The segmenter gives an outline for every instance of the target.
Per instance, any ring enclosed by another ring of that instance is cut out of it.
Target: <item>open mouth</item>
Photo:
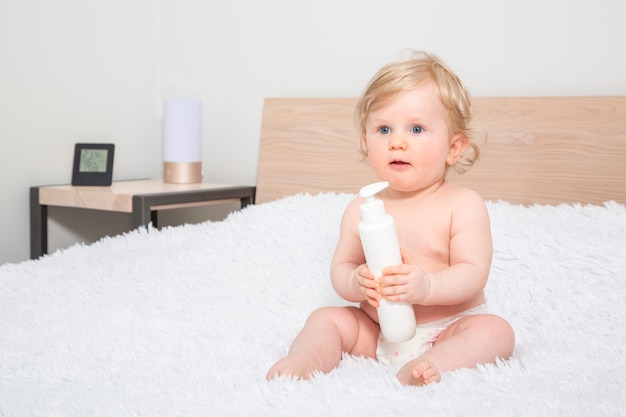
[[[411,165],[408,163],[403,161],[397,160],[395,160],[390,163],[390,164],[394,166],[400,166]]]

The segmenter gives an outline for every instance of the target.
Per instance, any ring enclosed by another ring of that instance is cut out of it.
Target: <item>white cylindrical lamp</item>
[[[187,184],[192,183],[198,183],[202,181],[201,151],[201,101],[197,99],[165,99],[164,104],[163,129],[163,154],[164,164],[163,179],[165,183]]]

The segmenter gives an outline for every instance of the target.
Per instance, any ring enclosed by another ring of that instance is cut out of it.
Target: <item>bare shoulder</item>
[[[473,190],[465,187],[450,183],[446,183],[446,197],[450,199],[454,206],[460,205],[463,206],[471,205],[472,206],[482,207],[486,207],[484,200],[480,194]]]
[[[353,213],[358,213],[360,209],[360,205],[363,203],[364,199],[359,196],[357,196],[349,202],[344,211],[344,215],[348,214],[349,215],[353,215]]]
[[[358,210],[361,204],[364,200],[365,199],[357,195],[349,202],[346,208],[346,211],[351,211]]]
[[[465,223],[470,222],[479,222],[477,223],[489,222],[489,216],[486,204],[482,196],[475,191],[471,189],[453,184],[447,183],[448,189],[446,190],[449,207],[452,209],[453,219]]]
[[[345,226],[349,224],[353,224],[356,225],[360,219],[360,206],[364,199],[358,196],[349,202],[344,211],[342,219],[342,224]]]

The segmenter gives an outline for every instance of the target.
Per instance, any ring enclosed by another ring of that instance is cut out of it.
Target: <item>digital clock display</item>
[[[93,149],[85,148],[81,150],[80,157],[79,172],[88,172],[103,173],[107,171],[107,167],[108,149]]]

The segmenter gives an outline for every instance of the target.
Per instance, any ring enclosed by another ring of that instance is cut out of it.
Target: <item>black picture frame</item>
[[[73,170],[71,185],[76,186],[110,186],[112,182],[113,165],[115,144],[93,143],[75,143]]]

